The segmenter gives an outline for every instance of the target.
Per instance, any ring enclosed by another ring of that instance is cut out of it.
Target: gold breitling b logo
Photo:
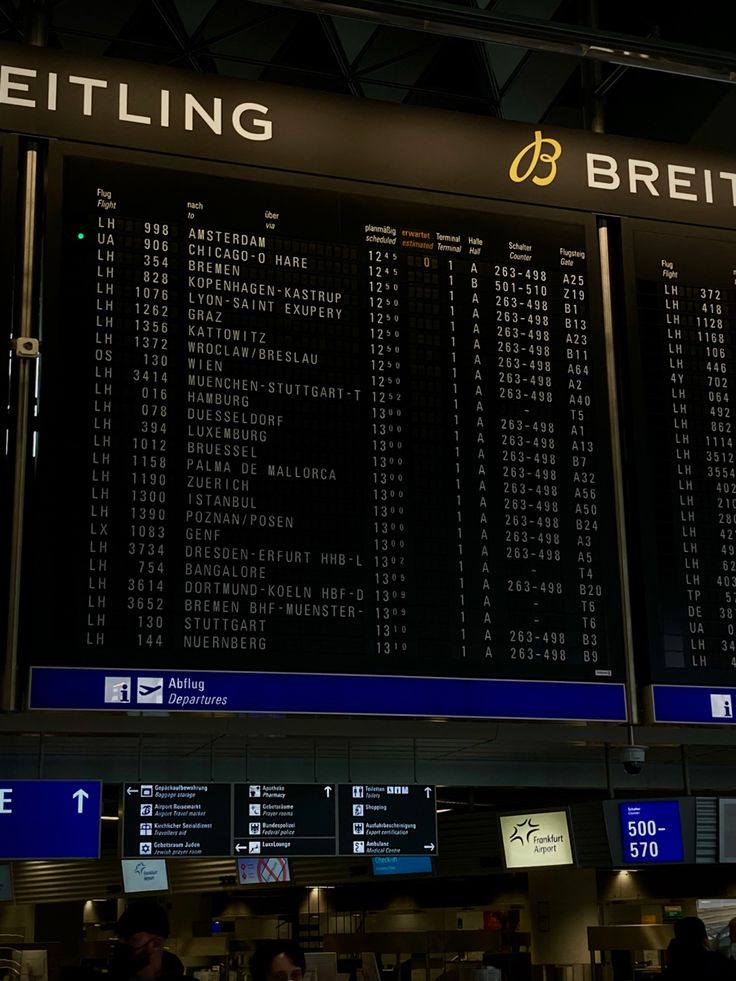
[[[509,177],[513,182],[520,183],[532,176],[532,182],[540,186],[545,186],[549,184],[555,179],[557,172],[557,159],[561,156],[562,150],[561,144],[557,140],[550,138],[544,138],[540,130],[536,130],[534,140],[522,149],[511,163],[509,170]],[[549,166],[548,172],[541,176],[534,173],[540,162]],[[528,165],[524,171],[520,173],[520,167],[529,158]],[[543,146],[547,147],[549,151],[543,152]]]

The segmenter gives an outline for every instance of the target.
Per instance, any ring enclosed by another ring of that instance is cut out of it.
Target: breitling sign
[[[601,214],[651,218],[736,229],[736,160],[715,152],[574,130],[563,130],[430,109],[392,105],[294,88],[119,60],[73,57],[61,51],[17,44],[0,44],[0,130],[21,135],[125,148],[289,172],[437,192],[447,195],[513,201]]]
[[[556,811],[528,813],[500,816],[500,822],[506,868],[523,868],[570,865],[574,864],[568,814],[563,810]]]

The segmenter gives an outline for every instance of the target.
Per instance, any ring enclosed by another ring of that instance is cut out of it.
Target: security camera
[[[634,775],[641,773],[646,759],[646,747],[638,745],[628,745],[623,748],[622,753],[622,763],[627,774]]]

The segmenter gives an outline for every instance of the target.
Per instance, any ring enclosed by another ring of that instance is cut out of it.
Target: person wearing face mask
[[[177,956],[164,949],[164,943],[169,934],[169,921],[166,912],[154,901],[142,900],[131,903],[118,919],[115,929],[118,939],[109,966],[109,981],[137,981],[145,979],[159,979],[165,981],[182,977],[184,973],[183,964]]]

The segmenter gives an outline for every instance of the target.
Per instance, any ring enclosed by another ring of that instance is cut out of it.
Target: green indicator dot
[[[83,232],[78,232],[77,235],[78,240],[83,240],[85,237],[85,233]]]

